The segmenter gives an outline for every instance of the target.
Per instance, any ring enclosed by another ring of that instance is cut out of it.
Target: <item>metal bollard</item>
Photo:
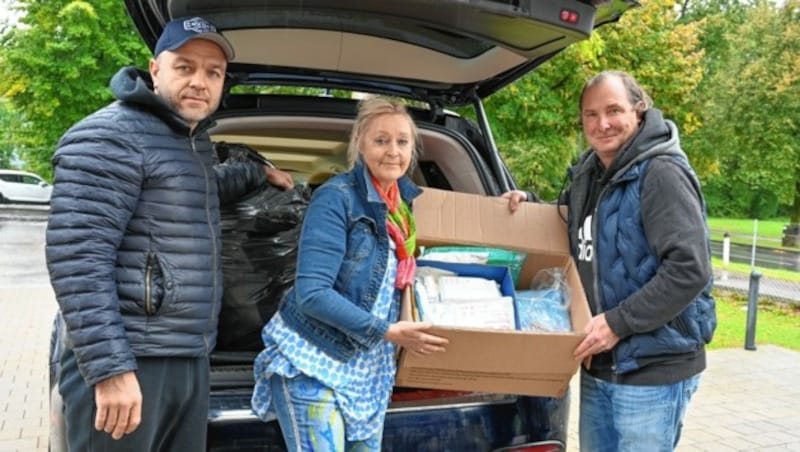
[[[759,281],[762,275],[755,271],[751,271],[748,298],[748,304],[746,326],[746,335],[744,348],[747,350],[756,350],[755,341],[755,337],[757,314],[757,310],[759,286]]]
[[[730,262],[730,234],[726,231],[723,236],[722,254],[723,268],[721,274],[721,280],[728,280],[728,273],[727,269]]]

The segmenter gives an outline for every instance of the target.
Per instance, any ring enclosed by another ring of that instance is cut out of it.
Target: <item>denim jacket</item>
[[[304,219],[300,238],[295,285],[286,295],[279,309],[284,321],[308,340],[335,359],[346,361],[358,350],[370,349],[380,343],[389,327],[389,322],[373,316],[370,312],[379,292],[391,249],[386,224],[387,206],[373,186],[367,168],[359,160],[351,171],[338,175],[327,182],[315,192]],[[401,198],[408,204],[422,191],[406,177],[398,180]],[[399,309],[394,308],[394,319]]]

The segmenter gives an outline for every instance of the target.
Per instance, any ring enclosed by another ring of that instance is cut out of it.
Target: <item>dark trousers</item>
[[[71,350],[66,350],[62,358],[59,388],[63,400],[67,442],[69,451],[76,452],[201,452],[206,450],[206,441],[209,383],[209,367],[208,358],[138,357],[136,374],[143,396],[141,423],[135,431],[115,441],[107,432],[95,430],[94,423],[96,411],[94,388],[87,386],[78,369],[75,357]]]

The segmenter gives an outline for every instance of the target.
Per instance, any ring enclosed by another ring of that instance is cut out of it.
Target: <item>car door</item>
[[[20,201],[33,202],[48,202],[50,198],[51,186],[47,182],[42,179],[32,175],[22,175],[18,184],[18,198]]]
[[[35,179],[30,176],[23,174],[4,174],[2,177],[4,183],[2,193],[5,198],[11,201],[26,202],[36,201],[38,189]]]

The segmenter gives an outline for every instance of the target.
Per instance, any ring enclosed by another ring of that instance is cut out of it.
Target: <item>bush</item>
[[[764,190],[755,190],[730,178],[719,176],[708,180],[703,188],[710,216],[719,217],[766,219],[777,217],[784,209],[779,202],[777,194]]]

